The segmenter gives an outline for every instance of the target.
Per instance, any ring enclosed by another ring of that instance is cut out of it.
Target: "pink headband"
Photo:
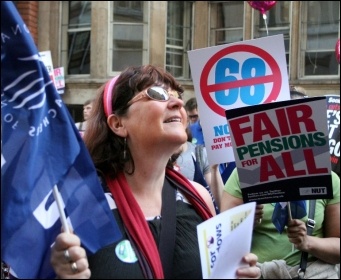
[[[112,114],[112,101],[113,89],[116,82],[119,76],[117,76],[113,78],[106,83],[104,91],[103,100],[104,111],[106,116],[107,117]]]

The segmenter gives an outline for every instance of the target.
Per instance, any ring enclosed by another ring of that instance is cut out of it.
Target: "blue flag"
[[[291,212],[291,217],[294,219],[301,219],[307,215],[306,205],[306,201],[304,200],[297,200],[299,201],[283,202],[277,202],[275,205],[272,217],[272,221],[275,226],[277,230],[280,234],[282,233],[289,220],[289,209]],[[290,203],[290,208],[288,207],[288,203]]]
[[[224,184],[225,184],[232,172],[235,168],[236,166],[235,162],[229,162],[227,163],[223,163],[219,164],[219,168],[222,178]]]
[[[1,259],[11,267],[11,271],[19,278],[54,278],[55,274],[50,264],[50,248],[61,229],[59,214],[52,190],[57,185],[63,199],[65,214],[74,231],[81,239],[82,245],[90,254],[119,239],[121,234],[108,205],[89,154],[67,109],[56,90],[41,59],[28,29],[11,1],[1,1],[1,8],[1,126],[1,143],[2,147],[1,166]]]

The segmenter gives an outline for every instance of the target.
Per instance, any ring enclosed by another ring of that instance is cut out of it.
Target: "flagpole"
[[[65,214],[64,210],[62,206],[62,201],[63,201],[61,196],[58,190],[57,185],[54,185],[53,190],[53,194],[55,199],[57,203],[58,208],[60,216],[60,218],[63,228],[66,233],[70,233],[70,231],[67,223]]]
[[[288,210],[289,220],[292,220],[291,206],[290,201],[287,202]],[[292,246],[292,252],[294,252],[295,248],[293,243]]]
[[[287,203],[288,207],[288,210],[289,220],[292,220],[291,207],[289,200]]]

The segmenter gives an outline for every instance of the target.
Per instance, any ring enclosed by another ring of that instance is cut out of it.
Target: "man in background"
[[[300,86],[296,86],[290,85],[290,98],[292,99],[296,99],[307,98],[308,96],[305,89],[304,88]]]
[[[191,132],[192,136],[192,140],[191,142],[197,146],[205,146],[205,143],[202,128],[200,122],[200,120],[198,110],[197,101],[195,97],[192,97],[194,98],[190,98],[185,104],[185,107],[189,121],[188,126]],[[235,162],[225,162],[227,163],[222,163],[218,165],[216,164],[211,166],[212,173],[214,172],[216,168],[219,168],[219,171],[221,175],[224,185],[228,178],[235,167]]]
[[[89,100],[87,100],[83,105],[83,120],[82,122],[78,122],[75,124],[81,135],[82,137],[86,129],[87,121],[89,119],[92,109],[93,104],[93,100],[91,99]]]
[[[191,132],[192,138],[192,143],[196,145],[201,145],[205,146],[205,143],[202,129],[199,118],[197,102],[195,97],[192,97],[194,98],[190,98],[185,104],[185,107],[189,121],[188,126]]]

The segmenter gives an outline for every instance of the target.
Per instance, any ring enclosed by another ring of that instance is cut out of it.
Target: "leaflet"
[[[243,256],[250,252],[256,204],[255,202],[249,202],[225,211],[214,217],[198,225],[197,230],[200,253],[203,279],[235,279],[237,268],[247,264],[242,262]]]

